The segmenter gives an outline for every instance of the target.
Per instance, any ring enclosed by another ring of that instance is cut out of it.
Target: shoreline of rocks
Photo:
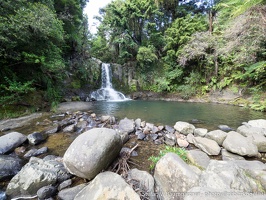
[[[125,118],[117,122],[114,116],[98,116],[91,112],[79,112],[72,113],[68,112],[53,116],[38,123],[37,126],[43,126],[44,130],[40,132],[34,132],[26,136],[18,132],[11,130],[0,137],[0,181],[10,180],[5,191],[0,191],[0,199],[17,199],[28,198],[36,196],[40,199],[56,199],[69,200],[96,199],[105,197],[119,199],[199,199],[203,197],[211,199],[223,199],[226,194],[227,199],[246,198],[249,194],[255,199],[265,199],[266,183],[266,164],[257,160],[245,160],[251,158],[264,158],[266,150],[266,120],[262,119],[248,121],[233,131],[226,127],[221,130],[209,131],[203,128],[197,128],[192,124],[185,122],[179,121],[172,127],[168,125],[159,126],[143,121],[139,118],[134,120]],[[175,154],[169,153],[160,159],[155,167],[154,174],[136,169],[129,170],[126,178],[113,172],[107,171],[103,172],[118,156],[124,145],[131,136],[137,140],[150,141],[157,145],[163,144],[171,146],[177,146],[186,148],[193,144],[197,149],[187,151],[190,164],[186,163]],[[45,142],[50,136],[58,133],[77,134],[76,138],[67,149],[63,157],[49,155],[49,147],[36,149],[35,145]],[[72,180],[75,176],[87,180],[86,183],[73,186]],[[211,156],[221,156],[222,160],[214,160]],[[31,146],[30,150],[26,151],[25,144]]]

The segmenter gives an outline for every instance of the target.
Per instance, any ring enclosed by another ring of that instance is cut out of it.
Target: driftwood
[[[126,178],[129,170],[130,170],[129,162],[131,164],[138,165],[130,161],[131,154],[138,146],[138,144],[128,151],[124,151],[120,154],[119,158],[115,161],[115,163],[112,168],[111,171],[115,172],[115,173],[119,174],[124,178]]]

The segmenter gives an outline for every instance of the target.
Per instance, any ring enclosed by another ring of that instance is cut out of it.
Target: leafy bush
[[[154,169],[157,162],[166,154],[172,152],[170,153],[174,153],[177,154],[180,158],[186,162],[188,162],[187,153],[185,149],[184,148],[180,148],[168,146],[165,146],[165,149],[160,151],[158,156],[151,156],[148,160],[152,161],[152,165],[151,163],[150,168],[152,170]]]
[[[22,83],[15,80],[12,81],[6,77],[4,77],[6,84],[0,84],[1,94],[0,100],[0,104],[4,105],[7,104],[11,104],[20,101],[22,96],[26,94],[31,91],[34,91],[35,89],[32,85],[33,81],[29,81]]]
[[[197,94],[196,88],[194,86],[190,85],[182,85],[178,87],[178,92],[179,90],[182,99],[187,100],[191,97]]]

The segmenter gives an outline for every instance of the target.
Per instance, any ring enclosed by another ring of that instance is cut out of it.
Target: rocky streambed
[[[236,130],[231,130],[230,127],[222,126],[216,130],[209,131],[203,128],[198,128],[193,124],[181,121],[176,122],[174,126],[164,125],[157,125],[138,119],[125,119],[118,120],[113,116],[98,116],[86,107],[87,111],[69,110],[67,106],[56,115],[42,114],[35,115],[20,119],[5,121],[0,121],[0,177],[0,199],[60,199],[64,200],[99,199],[187,199],[266,199],[266,166],[264,162],[266,149],[266,120],[262,119],[246,121]],[[187,157],[189,162],[185,162],[177,155],[173,153],[168,153],[157,162],[154,171],[150,171],[148,157],[152,155],[156,156],[165,145],[181,147],[187,150]],[[22,123],[22,127],[18,126]]]

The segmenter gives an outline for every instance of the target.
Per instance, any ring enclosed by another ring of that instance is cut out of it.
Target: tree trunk
[[[210,36],[212,34],[213,30],[213,17],[212,10],[210,10],[209,13],[209,30]]]

